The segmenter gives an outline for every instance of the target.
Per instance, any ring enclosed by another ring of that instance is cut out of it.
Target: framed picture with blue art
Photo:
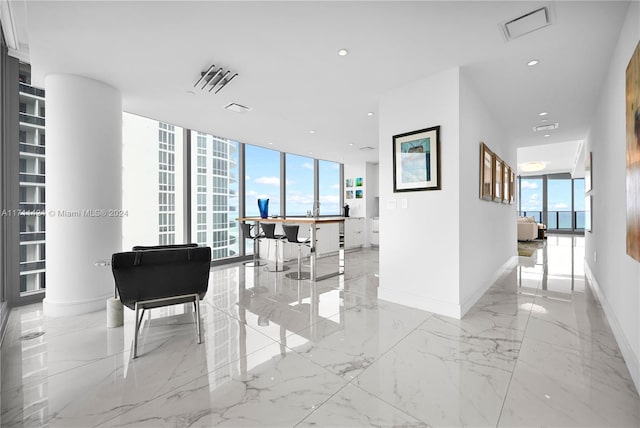
[[[363,179],[362,177],[359,177],[355,178],[355,186],[358,187],[362,187],[363,185]]]
[[[354,191],[352,190],[347,190],[346,193],[346,199],[354,199]]]
[[[358,188],[355,192],[355,198],[358,199],[363,199],[363,190],[359,189]]]
[[[393,136],[393,166],[394,192],[437,190],[441,190],[440,153],[440,126],[436,126]]]

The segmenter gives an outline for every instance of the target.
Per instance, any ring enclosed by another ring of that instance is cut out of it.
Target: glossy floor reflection
[[[125,327],[107,330],[104,311],[68,319],[44,317],[39,304],[13,310],[2,350],[0,372],[2,380],[0,426],[267,426],[271,427],[316,426],[344,427],[361,426],[640,426],[640,401],[604,315],[586,283],[582,266],[585,239],[552,235],[532,258],[520,258],[519,264],[505,272],[461,321],[378,300],[378,252],[370,249],[346,254],[347,274],[316,283],[291,280],[278,273],[236,265],[214,269],[202,310],[204,343],[198,346],[189,304],[152,310],[142,330],[138,360],[130,360],[134,314],[126,309]],[[44,336],[22,341],[21,335],[42,331]],[[333,269],[334,260],[320,260],[320,268]]]

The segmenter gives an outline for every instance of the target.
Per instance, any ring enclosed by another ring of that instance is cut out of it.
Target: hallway
[[[532,258],[519,257],[519,264],[507,270],[461,321],[378,300],[378,251],[370,248],[346,254],[347,275],[316,283],[293,281],[278,273],[235,265],[214,268],[202,308],[205,343],[197,346],[189,305],[154,310],[142,329],[139,359],[129,359],[134,317],[127,309],[124,328],[106,329],[104,311],[71,318],[46,318],[39,304],[13,310],[1,354],[2,403],[1,426],[209,426],[220,425],[290,427],[319,426],[338,427],[367,426],[640,426],[640,400],[605,317],[583,277],[584,238],[552,234]],[[44,336],[20,341],[23,334],[44,331]]]

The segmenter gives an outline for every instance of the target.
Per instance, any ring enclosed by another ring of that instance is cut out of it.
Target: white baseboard
[[[640,363],[637,356],[633,351],[621,327],[613,309],[603,293],[601,288],[591,269],[586,259],[585,262],[585,272],[589,280],[591,288],[601,304],[608,321],[634,383],[636,387],[636,391],[640,391]]]
[[[460,306],[460,313],[462,318],[485,293],[499,278],[504,272],[513,266],[518,262],[518,256],[512,256],[495,271],[489,279]]]

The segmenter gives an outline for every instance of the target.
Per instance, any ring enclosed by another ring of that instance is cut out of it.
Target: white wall
[[[451,316],[459,316],[459,179],[459,68],[454,68],[395,90],[382,97],[379,108],[380,161],[379,166],[380,222],[380,279],[379,298]],[[441,180],[442,190],[393,193],[392,135],[441,125]],[[402,208],[402,200],[406,200],[407,208]]]
[[[636,385],[640,390],[640,264],[626,254],[626,177],[625,92],[626,68],[640,37],[640,2],[631,2],[609,70],[586,142],[585,153],[593,151],[593,233],[586,233],[586,255],[587,271],[591,273],[594,290],[599,297]]]
[[[462,68],[460,78],[460,191],[460,299],[464,314],[494,282],[503,264],[516,261],[517,252],[516,225],[516,204],[512,205],[486,201],[479,199],[480,154],[480,142],[483,142],[512,168],[516,167],[517,148],[508,141],[476,91],[471,81]]]
[[[364,162],[354,164],[344,164],[344,179],[353,179],[355,184],[355,177],[362,177],[363,179],[364,199],[346,199],[346,194],[345,197],[344,203],[348,204],[350,208],[350,217],[367,217],[367,203],[368,193],[367,189],[368,185],[368,180],[366,176],[366,163]],[[356,187],[348,188],[345,187],[345,192],[348,190],[353,190],[355,195]]]

